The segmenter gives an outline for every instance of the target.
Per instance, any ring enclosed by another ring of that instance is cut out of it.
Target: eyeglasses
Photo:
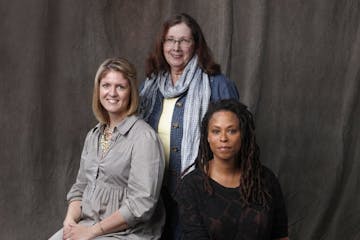
[[[176,43],[179,43],[179,46],[182,47],[187,48],[191,46],[193,39],[189,38],[191,39],[180,38],[182,39],[177,40],[173,38],[166,38],[164,42],[164,45],[167,47],[174,47]]]

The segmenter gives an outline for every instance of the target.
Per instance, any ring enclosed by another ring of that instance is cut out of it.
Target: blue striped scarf
[[[184,171],[194,161],[197,156],[200,139],[200,129],[201,121],[207,110],[210,100],[211,92],[209,76],[198,66],[198,58],[196,54],[195,56],[189,61],[182,74],[174,86],[172,83],[170,73],[159,74],[151,78],[147,78],[140,94],[141,98],[140,109],[140,116],[144,118],[145,121],[147,121],[154,107],[157,90],[159,90],[165,98],[174,98],[181,95],[187,91],[187,96],[184,108],[182,145],[181,150],[181,171]]]

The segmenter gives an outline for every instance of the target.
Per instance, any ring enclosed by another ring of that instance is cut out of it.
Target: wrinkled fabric
[[[164,213],[162,201],[158,201],[164,172],[164,157],[161,144],[154,130],[143,121],[134,116],[130,116],[122,121],[119,125],[115,127],[110,142],[109,150],[104,154],[99,144],[99,140],[105,126],[100,124],[90,130],[86,138],[77,179],[67,195],[68,201],[80,200],[82,212],[79,224],[94,225],[118,210],[130,228],[123,231],[109,234],[107,236],[130,239],[158,239],[161,235],[164,222]]]
[[[159,90],[164,98],[170,98],[179,97],[182,95],[187,95],[187,100],[184,104],[184,110],[182,118],[184,127],[183,134],[181,137],[181,148],[180,150],[182,158],[181,165],[181,170],[184,171],[192,162],[196,158],[197,152],[192,149],[198,149],[200,137],[200,127],[199,123],[205,114],[207,110],[211,95],[210,80],[210,76],[201,69],[198,63],[198,56],[195,54],[187,64],[180,77],[173,86],[170,73],[161,73],[150,79],[149,78],[145,80],[144,86],[140,93],[141,99],[140,110],[140,114],[143,115],[145,121],[149,121],[149,117],[153,114],[153,110],[156,100],[157,91]]]
[[[268,169],[264,167],[262,171],[262,176],[264,180],[264,186],[271,196],[268,203],[267,208],[253,202],[246,206],[241,199],[241,194],[239,188],[229,188],[223,186],[207,176],[198,169],[196,169],[184,177],[176,195],[180,211],[180,218],[183,228],[183,239],[190,240],[207,240],[211,239],[224,240],[230,239],[237,240],[272,240],[282,238],[288,236],[288,222],[286,208],[280,185],[275,175]],[[207,177],[213,192],[211,194],[205,189],[205,179]]]

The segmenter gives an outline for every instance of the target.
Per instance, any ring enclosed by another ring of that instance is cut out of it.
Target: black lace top
[[[243,206],[240,197],[240,193],[238,188],[227,188],[210,179],[210,183],[213,189],[212,195],[204,190],[204,178],[201,171],[196,169],[184,177],[176,195],[180,210],[180,217],[183,227],[183,239],[190,240],[194,239],[199,240],[205,239],[222,240],[261,240],[274,239],[288,236],[288,228],[287,215],[283,197],[279,182],[273,173],[268,169],[264,167],[264,176],[266,184],[272,197],[268,210],[258,205]]]

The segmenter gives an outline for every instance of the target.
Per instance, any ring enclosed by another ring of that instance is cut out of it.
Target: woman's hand
[[[88,240],[93,239],[97,235],[92,227],[93,226],[86,226],[74,223],[70,224],[69,225],[68,230],[65,234],[65,227],[64,225],[64,230],[63,239],[66,240]]]
[[[63,240],[67,240],[69,238],[71,229],[71,225],[75,225],[80,218],[81,212],[81,201],[76,200],[71,202],[70,201],[68,208],[66,216],[63,223]]]
[[[70,235],[71,225],[72,225],[76,224],[75,220],[71,219],[73,218],[67,217],[66,217],[63,223],[63,240],[67,240],[68,239]]]

